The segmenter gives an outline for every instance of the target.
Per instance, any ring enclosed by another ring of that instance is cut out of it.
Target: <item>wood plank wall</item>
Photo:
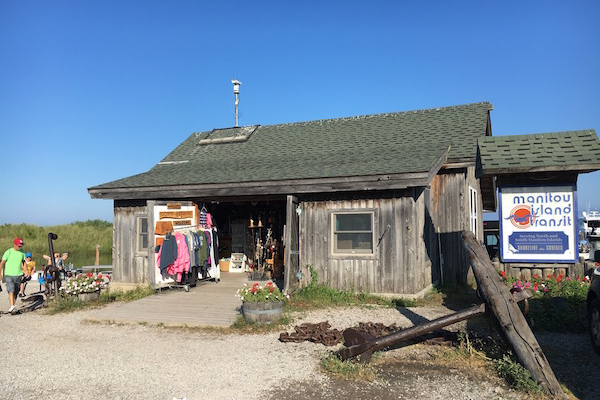
[[[390,198],[323,200],[303,200],[300,218],[300,261],[303,275],[309,274],[308,265],[312,265],[318,275],[319,282],[340,290],[349,290],[373,293],[387,293],[410,294],[417,293],[432,283],[431,262],[423,239],[426,222],[425,202],[423,192],[416,195],[414,191],[410,191],[412,195]],[[333,256],[330,248],[331,240],[331,215],[332,211],[374,211],[374,240],[375,254],[371,256]],[[379,238],[383,235],[388,223],[390,227],[377,248]]]
[[[443,284],[463,284],[467,282],[469,275],[469,256],[463,245],[462,231],[470,230],[469,213],[469,185],[478,191],[478,229],[477,240],[483,240],[482,203],[479,182],[475,177],[475,166],[459,169],[443,171],[432,180],[431,186],[431,199],[430,212],[436,231],[439,226],[440,238],[443,257]]]
[[[145,284],[150,283],[150,278],[148,275],[148,254],[136,254],[137,226],[136,228],[137,217],[148,217],[147,207],[133,207],[129,206],[121,207],[115,205],[113,226],[115,227],[113,237],[113,272],[112,281],[120,283]]]

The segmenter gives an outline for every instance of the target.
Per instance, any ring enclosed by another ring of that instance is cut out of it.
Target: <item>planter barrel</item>
[[[281,318],[283,311],[284,304],[283,300],[278,302],[243,302],[243,306],[242,309],[245,320],[249,323],[269,323],[276,322]]]
[[[100,294],[100,290],[97,291],[89,293],[81,293],[77,294],[78,299],[81,301],[94,301],[99,299]]]

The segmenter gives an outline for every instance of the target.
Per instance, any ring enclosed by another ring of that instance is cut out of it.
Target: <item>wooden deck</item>
[[[217,283],[210,281],[201,282],[187,292],[182,289],[163,289],[156,295],[147,297],[139,300],[100,310],[94,313],[86,320],[97,322],[140,324],[144,323],[157,325],[172,326],[204,327],[208,326],[219,327],[228,327],[234,323],[240,314],[241,301],[235,296],[237,290],[246,282],[251,284],[246,273],[231,273],[221,272],[221,280]]]

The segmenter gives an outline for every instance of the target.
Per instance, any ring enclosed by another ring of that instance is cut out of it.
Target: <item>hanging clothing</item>
[[[191,241],[192,245],[190,248],[190,258],[192,266],[199,266],[198,253],[199,248],[200,250],[200,237],[197,232],[190,232]]]
[[[206,231],[207,236],[209,239],[209,262],[210,260],[209,274],[211,278],[220,279],[220,269],[218,261],[218,236],[215,228]]]
[[[200,218],[199,222],[200,226],[205,227],[207,223],[207,210],[203,207],[200,213]]]
[[[160,269],[161,273],[165,272],[168,266],[173,264],[177,258],[178,254],[178,249],[176,239],[170,232],[167,232],[164,239],[159,252],[157,261]]]
[[[167,267],[167,273],[176,276],[177,282],[181,282],[182,278],[182,274],[185,272],[189,272],[190,268],[190,260],[188,248],[185,237],[181,232],[175,232],[175,239],[177,247],[177,257],[173,263]]]

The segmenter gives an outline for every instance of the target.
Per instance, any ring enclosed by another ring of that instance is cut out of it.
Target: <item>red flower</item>
[[[100,279],[102,279],[103,275],[101,274],[99,274],[98,277]]]
[[[274,291],[274,287],[272,285],[268,286],[269,288],[269,292],[273,292]]]
[[[505,271],[500,271],[500,275],[503,277],[507,276],[506,275]]]
[[[92,276],[93,278],[93,274],[90,272],[86,274],[86,276],[91,278]]]

